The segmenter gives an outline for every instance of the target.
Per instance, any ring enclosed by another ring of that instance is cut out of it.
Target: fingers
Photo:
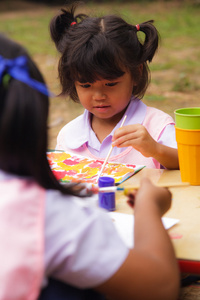
[[[120,148],[121,147],[126,147],[131,145],[131,146],[135,145],[140,144],[140,142],[141,136],[138,136],[138,133],[132,132],[131,133],[127,133],[121,136],[116,139],[113,140],[112,143],[113,146],[116,146]]]
[[[124,147],[128,147],[130,146],[134,148],[146,157],[152,156],[153,151],[154,153],[156,143],[155,141],[148,132],[146,128],[143,125],[139,124],[136,124],[132,125],[128,125],[118,129],[115,132],[112,141],[112,146],[116,146],[120,148]]]
[[[130,191],[130,190],[125,191],[125,193],[128,199],[127,200],[128,205],[132,208],[144,207],[146,204],[156,206],[158,209],[160,216],[161,216],[170,208],[172,195],[170,191],[166,188],[161,187],[157,187],[153,184],[149,178],[145,177],[143,179],[142,177],[140,184],[140,188],[137,190]]]
[[[128,198],[127,203],[131,208],[134,208],[134,201],[129,199]]]
[[[138,127],[143,126],[139,124],[135,124],[133,125],[128,125],[117,129],[114,133],[113,137],[113,141],[114,141],[124,136],[125,135],[130,134],[128,133],[133,133],[137,132],[138,128]]]
[[[127,202],[130,207],[133,208],[135,203],[135,198],[137,191],[135,190],[131,190],[133,191],[128,191],[126,192],[125,190],[125,195],[126,195],[128,199]]]

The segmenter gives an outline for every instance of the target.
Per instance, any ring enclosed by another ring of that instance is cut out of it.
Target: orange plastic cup
[[[178,147],[178,152],[179,164],[182,182],[188,182],[192,185],[200,185],[200,130],[193,130],[181,129],[176,127],[176,139]]]

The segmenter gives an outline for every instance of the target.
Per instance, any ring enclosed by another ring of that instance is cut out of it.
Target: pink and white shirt
[[[95,206],[92,202],[93,198],[80,198],[69,195],[64,195],[55,190],[46,190],[30,179],[6,173],[0,170],[0,193],[1,197],[0,206],[0,238],[1,242],[0,253],[0,299],[13,300],[33,300],[37,299],[46,277],[53,277],[73,286],[80,288],[94,288],[110,278],[120,267],[127,257],[129,250],[117,232],[111,219],[106,211]]]

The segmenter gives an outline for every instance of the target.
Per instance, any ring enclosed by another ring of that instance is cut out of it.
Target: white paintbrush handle
[[[127,115],[125,115],[123,120],[120,126],[120,128],[123,126],[125,121],[127,117]]]
[[[111,154],[113,147],[111,147],[104,162],[102,166],[101,170],[98,176],[97,181],[98,183],[98,180],[101,175],[108,160]]]
[[[108,160],[110,156],[113,149],[113,146],[111,146],[111,147],[103,164],[100,172],[97,178],[97,181],[96,181],[98,184],[98,181],[101,175]],[[127,117],[127,115],[125,115],[123,120],[120,126],[120,128],[123,126],[125,121]]]

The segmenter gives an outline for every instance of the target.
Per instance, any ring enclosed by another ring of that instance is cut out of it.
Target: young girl
[[[143,96],[149,83],[149,71],[147,63],[152,61],[158,46],[158,33],[151,20],[137,25],[130,25],[118,16],[91,17],[81,14],[75,15],[75,6],[66,10],[62,9],[61,13],[53,18],[50,24],[51,37],[61,55],[58,68],[63,95],[68,95],[76,102],[80,102],[85,109],[84,114],[80,116],[62,128],[58,136],[56,148],[80,154],[94,158],[103,159],[107,156],[112,144],[113,148],[110,160],[126,163],[142,164],[152,168],[159,168],[163,166],[169,169],[178,169],[178,162],[177,147],[175,137],[174,121],[169,115],[152,107],[148,107],[140,100]],[[143,44],[138,37],[139,30],[146,35]],[[124,126],[118,130],[125,114],[127,117]]]
[[[64,187],[56,180],[49,166],[46,155],[47,142],[48,92],[43,79],[38,69],[25,50],[15,43],[0,35],[0,187],[0,238],[1,242],[0,253],[1,266],[0,271],[0,299],[31,300],[37,299],[46,277],[50,283],[42,292],[39,300],[52,299],[53,291],[57,293],[53,299],[62,299],[63,294],[68,299],[99,299],[100,293],[108,295],[109,299],[172,299],[177,299],[179,280],[177,264],[172,245],[168,235],[162,224],[161,217],[169,208],[171,203],[171,195],[167,189],[154,187],[147,178],[142,181],[140,190],[130,198],[135,206],[135,232],[134,249],[128,249],[119,236],[108,214],[99,208],[84,204],[84,199],[76,197],[76,191],[73,186]],[[56,288],[52,290],[53,283]]]

